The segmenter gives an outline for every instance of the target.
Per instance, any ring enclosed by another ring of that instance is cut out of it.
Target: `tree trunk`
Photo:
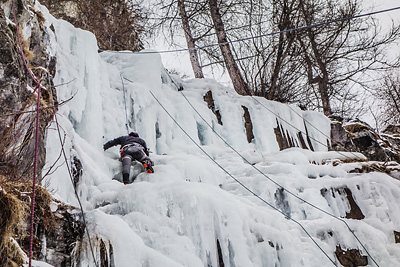
[[[314,55],[315,62],[311,62],[311,60],[308,56],[306,50],[306,46],[302,43],[301,38],[298,38],[303,47],[308,67],[308,79],[310,84],[318,83],[319,92],[321,99],[323,111],[326,116],[332,115],[332,113],[329,96],[329,76],[327,68],[327,63],[325,59],[324,61],[323,54],[318,49],[318,45],[316,40],[316,36],[310,28],[306,28],[306,33],[311,45],[312,54]],[[307,25],[311,25],[311,21],[309,19],[309,15],[304,3],[303,0],[300,0],[299,3]],[[320,73],[317,77],[313,77],[312,70],[312,65],[316,65]]]
[[[213,22],[217,37],[224,60],[224,62],[232,82],[234,88],[237,93],[241,95],[252,95],[246,83],[243,78],[237,65],[232,54],[227,38],[218,5],[216,0],[208,0],[211,16]]]
[[[177,1],[183,29],[185,33],[185,37],[187,45],[188,49],[189,47],[190,60],[195,77],[196,78],[204,78],[204,77],[201,66],[200,65],[197,51],[195,48],[195,42],[193,38],[189,24],[189,20],[185,9],[185,5],[184,0],[179,0]]]
[[[325,62],[323,61],[322,57],[317,48],[317,45],[314,37],[309,30],[309,37],[314,56],[317,62],[317,64],[323,76],[319,79],[318,84],[319,91],[321,98],[323,109],[324,115],[328,116],[332,114],[330,103],[329,94],[329,75],[326,67],[327,67]]]
[[[270,100],[280,100],[282,101],[281,97],[282,93],[278,87],[278,83],[279,77],[282,71],[283,63],[289,52],[295,39],[295,34],[285,33],[281,32],[279,35],[277,52],[275,61],[273,67],[270,83],[270,88],[268,93],[265,97]],[[290,3],[286,0],[282,0],[281,14],[279,18],[278,27],[279,31],[283,31],[291,28],[291,15],[295,12],[294,9],[295,0]],[[274,16],[280,15],[278,11],[274,11]]]
[[[281,66],[281,58],[283,54],[283,34],[282,32],[279,36],[279,43],[277,51],[277,54],[274,66],[271,77],[271,82],[270,89],[266,97],[266,98],[270,100],[274,100],[276,96],[275,95],[277,90],[277,86],[278,78],[280,72]]]
[[[323,77],[318,83],[320,96],[321,96],[322,105],[324,114],[327,116],[331,115],[332,113],[331,109],[329,96],[328,91],[328,81],[327,77]]]
[[[332,114],[330,103],[329,95],[328,88],[329,90],[328,77],[329,79],[328,73],[320,55],[317,50],[315,40],[313,40],[313,36],[310,34],[308,35],[311,44],[314,56],[316,58],[317,64],[319,68],[322,73],[322,77],[318,75],[314,77],[313,70],[313,64],[316,63],[312,61],[307,51],[306,46],[299,35],[297,38],[302,48],[305,61],[307,66],[307,70],[308,82],[310,84],[318,84],[318,90],[321,99],[323,111],[326,116],[328,116]]]

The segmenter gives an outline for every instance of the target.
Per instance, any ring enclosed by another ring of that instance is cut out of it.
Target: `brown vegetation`
[[[8,193],[2,188],[0,186],[0,254],[0,266],[20,266],[24,263],[23,258],[20,252],[16,247],[15,243],[11,239],[14,235],[14,230],[17,224],[26,217],[26,213],[21,201],[13,195]]]
[[[21,45],[24,55],[26,59],[26,60],[31,61],[34,59],[34,55],[32,51],[29,48],[29,41],[24,38],[22,32],[21,28],[18,28],[18,34],[20,39]]]
[[[47,7],[53,16],[68,21],[76,27],[84,29],[94,33],[97,39],[99,48],[105,50],[128,50],[137,51],[142,49],[143,47],[140,37],[144,30],[143,28],[144,20],[142,9],[137,5],[132,2],[123,0],[88,0],[84,1],[70,0],[44,0],[40,2]]]
[[[20,266],[24,263],[22,253],[13,240],[19,243],[23,251],[27,254],[29,248],[30,234],[30,225],[29,221],[30,215],[31,199],[32,183],[21,183],[9,182],[3,175],[0,179],[0,262],[0,266]],[[53,200],[50,194],[42,186],[36,186],[34,225],[40,225],[45,229],[49,230],[54,228],[56,223],[56,219],[50,208],[50,204]],[[40,248],[40,242],[36,236],[33,241],[34,250]]]

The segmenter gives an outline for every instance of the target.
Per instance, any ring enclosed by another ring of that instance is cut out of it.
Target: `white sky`
[[[189,58],[189,52],[179,52],[177,53],[165,53],[161,54],[162,61],[165,67],[170,70],[176,70],[181,76],[184,75],[190,78],[194,77]],[[366,12],[382,10],[400,6],[400,0],[363,0]],[[206,77],[215,79],[220,83],[226,86],[232,86],[229,76],[221,67],[215,68],[213,73],[211,68],[207,66],[203,71]],[[391,11],[373,16],[378,18],[381,24],[383,29],[387,29],[391,26],[392,20],[396,22],[400,22],[400,10]],[[163,38],[158,38],[156,42],[152,42],[150,45],[151,48],[159,51],[162,50],[176,49],[168,46],[168,45]],[[371,126],[375,127],[375,120],[371,113],[366,113],[359,118],[370,124]],[[180,37],[180,43],[182,48],[186,48],[186,43],[184,37]],[[395,56],[399,55],[397,48],[395,53],[394,51]],[[179,38],[175,39],[179,41]],[[389,50],[388,53],[392,53]]]
[[[171,70],[175,69],[176,70],[183,75],[194,77],[189,58],[188,52],[180,52],[176,53],[169,53],[161,54],[163,64],[166,68]],[[400,0],[363,0],[366,10],[376,11],[395,7],[400,6]],[[392,20],[399,22],[400,20],[400,10],[397,10],[373,16],[377,17],[381,22],[383,27],[386,28],[390,26]],[[227,85],[230,83],[228,75],[220,72],[216,73],[211,73],[211,68],[205,68],[204,71],[206,77],[215,79],[223,84]],[[149,48],[157,50],[169,50],[174,48],[169,47],[167,43],[163,41],[162,36],[155,42],[151,42]],[[180,43],[183,48],[187,46],[184,38],[182,36]]]

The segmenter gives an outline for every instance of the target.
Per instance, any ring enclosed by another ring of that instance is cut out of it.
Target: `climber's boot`
[[[154,170],[152,166],[153,165],[151,161],[147,159],[143,161],[142,160],[143,167],[146,169],[147,173],[154,173]]]

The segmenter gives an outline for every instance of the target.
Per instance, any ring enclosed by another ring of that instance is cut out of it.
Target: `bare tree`
[[[174,42],[174,37],[181,25],[182,26],[187,46],[189,50],[192,67],[195,77],[203,77],[202,70],[204,66],[201,66],[198,51],[203,51],[203,62],[205,62],[205,66],[210,66],[217,62],[225,67],[231,77],[232,83],[236,91],[240,94],[250,94],[250,91],[237,65],[227,40],[221,14],[219,11],[219,3],[214,0],[199,1],[195,2],[180,0],[160,0],[158,3],[159,9],[163,11],[162,17],[159,24],[160,27],[167,25],[172,42]],[[214,47],[207,46],[211,43],[215,43],[216,38],[220,44],[220,49],[219,51]],[[198,41],[200,46],[205,46],[208,48],[200,48],[195,46]],[[223,60],[219,57],[222,56]]]
[[[209,33],[213,28],[212,23],[204,20],[206,13],[208,14],[207,1],[202,1],[172,0],[157,0],[154,6],[153,5],[154,22],[151,28],[153,29],[152,34],[158,36],[159,33],[164,34],[165,40],[169,42],[172,47],[181,48],[179,41],[175,40],[183,35],[186,41],[187,48],[189,49],[189,54],[193,72],[196,78],[204,78],[203,67],[201,64],[201,58],[199,54],[200,49],[198,49],[196,43],[203,38],[203,35]]]
[[[195,77],[196,78],[204,78],[204,77],[201,66],[200,67],[199,59],[196,47],[195,46],[195,41],[192,34],[189,21],[189,18],[186,11],[185,6],[185,1],[183,0],[178,0],[177,2],[179,9],[179,13],[181,18],[182,26],[183,30],[184,30],[187,47],[189,48],[190,60]]]
[[[341,90],[355,83],[365,86],[362,79],[362,74],[371,71],[394,67],[385,56],[384,49],[397,39],[400,35],[400,29],[398,25],[385,35],[381,35],[379,27],[373,18],[357,18],[345,20],[338,19],[354,17],[362,12],[360,0],[336,1],[329,0],[323,3],[317,0],[299,0],[299,7],[304,25],[310,25],[327,21],[338,20],[337,22],[318,27],[308,28],[297,34],[297,40],[302,52],[302,59],[303,65],[307,72],[308,82],[311,90],[316,86],[322,109],[325,115],[330,115],[333,111],[331,106],[333,98],[342,95]]]
[[[90,31],[96,35],[99,48],[106,50],[128,50],[137,51],[143,49],[143,44],[141,40],[141,36],[144,31],[145,14],[140,6],[132,1],[120,0],[87,0],[83,1],[73,0],[44,0],[40,2],[47,6],[51,13],[58,18],[66,19],[76,27],[82,28]]]
[[[297,12],[295,9],[296,0],[290,1],[280,0],[282,1],[275,1],[273,7],[275,11],[274,14],[275,21],[274,22],[281,33],[279,33],[278,41],[276,49],[276,54],[272,68],[272,72],[270,80],[269,92],[267,93],[266,98],[276,100],[274,99],[279,99],[279,95],[281,94],[278,82],[280,74],[282,76],[282,70],[285,60],[288,56],[293,44],[295,40],[295,35],[293,32],[285,33],[281,32],[283,31],[295,28],[296,26],[295,22],[297,21],[293,19]]]
[[[231,79],[234,88],[236,92],[242,95],[250,95],[251,93],[249,88],[242,76],[242,75],[237,65],[234,57],[230,48],[227,38],[225,30],[224,25],[217,0],[208,0],[212,20],[214,25],[215,31],[224,61],[227,70]]]
[[[287,30],[296,28],[298,23],[298,10],[297,0],[272,0],[270,3],[266,1],[252,1],[250,7],[245,9],[247,20],[249,23],[248,28],[245,29],[253,39],[249,42],[245,42],[235,45],[235,51],[239,54],[238,57],[244,59],[239,61],[239,65],[243,72],[245,77],[255,94],[271,100],[286,102],[296,101],[301,91],[301,83],[303,72],[298,62],[299,52],[294,47],[296,39],[295,33]],[[242,31],[235,33],[238,37],[247,33]],[[269,35],[279,31],[282,33]],[[258,36],[266,36],[261,38]]]
[[[254,94],[278,101],[296,103],[308,108],[321,110],[327,115],[334,113],[346,116],[357,116],[363,109],[356,105],[363,102],[363,96],[357,88],[371,89],[365,77],[371,77],[375,72],[398,66],[398,62],[390,62],[384,52],[400,35],[399,27],[394,25],[388,33],[383,33],[373,17],[361,17],[346,19],[361,14],[362,10],[360,0],[323,1],[319,0],[257,0],[241,1],[237,0],[221,1],[215,0],[187,1],[179,0],[184,6],[186,13],[185,24],[189,25],[190,31],[185,30],[186,38],[193,41],[188,47],[197,47],[200,68],[221,66],[226,69],[236,90],[241,94]],[[179,27],[183,21],[184,12],[171,13],[169,20],[179,20]],[[335,22],[316,27],[310,27],[300,31],[291,31],[295,28],[336,20]],[[173,10],[172,5],[176,0],[170,0],[168,11]],[[220,47],[209,45],[215,43],[216,38]]]
[[[378,87],[376,91],[376,96],[381,102],[380,107],[381,105],[381,113],[379,117],[379,123],[383,125],[396,124],[400,123],[400,79],[399,70],[393,71],[387,73],[381,83]]]

